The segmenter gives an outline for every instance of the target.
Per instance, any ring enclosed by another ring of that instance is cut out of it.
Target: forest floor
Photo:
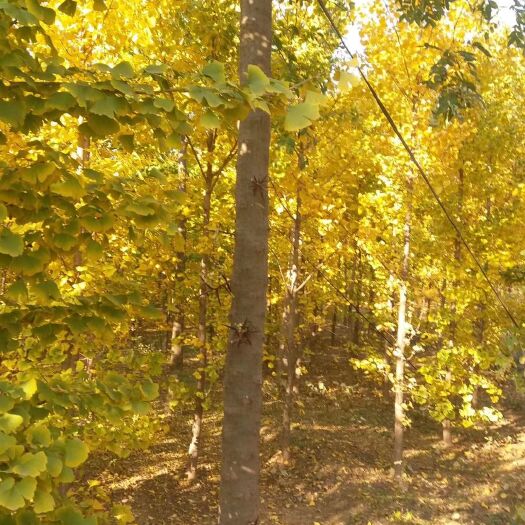
[[[406,437],[407,481],[402,491],[392,483],[392,401],[386,390],[367,382],[347,364],[347,358],[334,351],[323,353],[322,362],[312,362],[301,386],[301,406],[293,430],[294,462],[285,469],[280,466],[276,453],[279,447],[277,432],[280,422],[279,404],[266,400],[262,433],[263,476],[262,481],[263,511],[261,525],[383,525],[398,523],[421,525],[508,525],[525,523],[525,409],[503,408],[505,420],[488,428],[457,430],[452,448],[444,449],[440,443],[440,426],[423,418],[416,418]],[[133,454],[128,458],[97,461],[93,466],[115,503],[125,503],[132,507],[138,525],[211,525],[216,523],[220,456],[220,411],[218,406],[206,416],[200,478],[191,485],[185,480],[186,450],[190,435],[191,413],[178,414],[172,431],[148,451]]]

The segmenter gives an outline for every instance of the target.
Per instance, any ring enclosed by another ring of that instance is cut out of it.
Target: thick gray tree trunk
[[[269,150],[271,129],[269,115],[259,110],[251,113],[240,125],[236,188],[236,231],[233,267],[231,325],[226,360],[224,383],[224,415],[222,445],[222,462],[220,493],[220,525],[256,525],[259,521],[260,494],[259,489],[260,464],[259,449],[262,394],[262,363],[268,275],[268,180]],[[250,63],[259,66],[266,74],[270,74],[271,57],[272,19],[271,0],[241,0],[240,71],[241,83],[245,83],[247,67]]]

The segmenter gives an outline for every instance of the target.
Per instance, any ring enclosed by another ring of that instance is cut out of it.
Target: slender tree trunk
[[[454,257],[456,264],[456,277],[454,281],[454,290],[457,290],[459,286],[458,278],[461,262],[461,240],[458,234],[456,235],[454,243]],[[460,224],[463,205],[464,191],[464,171],[461,167],[458,172],[458,215],[457,220]],[[455,347],[457,336],[457,302],[455,298],[451,305],[452,319],[450,325],[451,341]],[[443,443],[445,447],[451,446],[453,442],[452,437],[452,427],[450,419],[445,419],[442,424],[443,428]],[[448,384],[451,384],[453,377],[451,370],[447,370],[445,379]]]
[[[175,306],[176,310],[171,317],[172,321],[170,340],[170,356],[169,365],[170,373],[173,373],[183,368],[184,355],[183,354],[182,335],[184,331],[185,323],[185,314],[183,300],[180,304]],[[182,177],[179,186],[180,191],[186,192],[187,177],[188,173],[187,162],[187,141],[184,140],[179,159],[179,173]],[[183,251],[177,252],[178,261],[176,267],[176,279],[183,280],[186,268],[186,262],[185,245]],[[187,232],[186,219],[181,220],[181,234],[186,245]]]
[[[358,248],[357,254],[356,269],[356,279],[355,294],[354,301],[357,309],[361,309],[362,281],[363,274],[362,269],[362,261],[361,252]],[[360,338],[361,318],[355,311],[353,314],[353,320],[352,341],[357,347],[360,342]]]
[[[284,356],[286,369],[286,382],[284,392],[284,397],[282,427],[282,458],[284,463],[288,464],[291,458],[290,444],[291,426],[294,398],[296,370],[298,355],[296,341],[297,315],[298,290],[300,275],[300,266],[299,257],[301,230],[301,201],[300,190],[298,185],[296,199],[297,204],[294,222],[292,241],[292,250],[291,265],[289,273],[289,280],[286,291],[287,297],[286,303],[285,326]],[[304,161],[300,157],[299,164],[301,170]]]
[[[262,395],[262,368],[268,265],[268,178],[270,131],[270,117],[264,111],[259,110],[250,113],[240,124],[236,187],[236,234],[233,260],[231,326],[226,358],[224,382],[224,415],[222,445],[222,462],[220,493],[220,525],[257,525],[259,518],[260,497],[259,486],[260,469],[259,442]],[[272,28],[271,0],[241,0],[240,71],[241,83],[245,83],[247,67],[251,63],[258,66],[270,76]]]
[[[330,344],[332,347],[335,346],[336,342],[337,322],[337,305],[334,303],[332,312],[331,325],[330,340]]]
[[[209,248],[208,244],[210,240],[209,227],[211,211],[211,202],[214,179],[213,166],[210,159],[215,147],[215,134],[210,132],[207,141],[208,159],[205,180],[205,190],[203,202],[203,224],[202,235],[206,242],[200,264],[199,318],[198,328],[199,350],[199,364],[196,394],[194,399],[195,405],[192,429],[192,437],[188,451],[189,457],[189,464],[187,472],[187,477],[190,482],[197,478],[197,468],[202,429],[206,383],[206,369],[208,362],[208,334],[207,330],[208,320],[208,288],[209,258],[207,252]]]
[[[410,174],[407,180],[407,204],[404,228],[403,253],[401,265],[399,292],[398,319],[396,349],[396,372],[394,389],[395,391],[395,403],[394,410],[395,414],[394,435],[394,475],[397,482],[401,485],[404,470],[403,457],[404,422],[404,393],[405,383],[404,372],[405,360],[407,293],[407,285],[409,270],[412,204],[413,182]]]

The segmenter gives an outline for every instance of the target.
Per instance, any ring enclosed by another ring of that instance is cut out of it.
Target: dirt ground
[[[454,447],[445,450],[440,443],[440,428],[425,418],[415,418],[406,438],[407,479],[403,491],[392,484],[392,406],[390,396],[370,383],[362,382],[349,366],[341,366],[341,356],[324,354],[322,366],[313,362],[301,386],[301,402],[293,430],[294,463],[284,470],[277,459],[278,437],[275,431],[280,421],[279,407],[268,393],[262,431],[264,469],[262,481],[263,511],[261,525],[384,525],[395,523],[426,525],[500,525],[525,524],[525,409],[504,407],[505,420],[489,428],[456,431]],[[132,506],[138,525],[210,525],[216,523],[220,456],[220,412],[217,408],[207,414],[199,480],[190,486],[185,479],[186,451],[191,425],[191,413],[177,414],[172,432],[150,449],[127,458],[97,460],[98,476],[114,502]]]

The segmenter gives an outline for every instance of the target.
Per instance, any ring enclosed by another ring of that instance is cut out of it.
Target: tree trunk
[[[356,268],[356,277],[355,292],[354,301],[355,305],[358,310],[361,308],[362,284],[363,273],[362,268],[362,262],[361,251],[359,248],[357,251]],[[352,339],[351,340],[354,345],[359,346],[360,340],[360,335],[361,317],[355,312],[353,312],[352,335]]]
[[[170,348],[169,367],[170,373],[183,369],[183,361],[184,357],[183,353],[182,336],[185,325],[185,314],[183,301],[181,300],[172,318],[172,322],[170,338]],[[180,191],[186,192],[186,184],[188,171],[187,164],[187,141],[184,140],[179,159],[179,171],[183,175],[179,186]],[[186,268],[186,256],[185,251],[177,252],[178,261],[176,267],[176,276],[179,280],[183,279]],[[185,218],[181,222],[181,232],[184,242],[186,243],[187,230]]]
[[[459,225],[461,222],[461,217],[463,205],[464,191],[464,170],[460,167],[458,174],[458,215],[457,220]],[[457,233],[454,243],[454,256],[456,264],[456,277],[454,281],[454,290],[457,290],[459,286],[458,278],[457,276],[461,270],[460,266],[461,262],[461,239]],[[455,346],[457,334],[457,303],[455,299],[451,305],[452,319],[450,326],[450,331],[452,344]],[[452,434],[451,423],[449,419],[445,419],[442,424],[443,428],[443,443],[446,448],[452,445]],[[452,372],[447,369],[445,380],[449,384],[453,381]]]
[[[413,182],[410,175],[407,180],[407,204],[404,228],[403,255],[401,265],[399,292],[398,319],[396,349],[396,372],[394,389],[395,395],[394,452],[394,475],[397,483],[402,484],[404,468],[403,459],[404,417],[404,377],[406,334],[407,285],[409,270],[411,226]]]
[[[211,156],[215,147],[215,133],[208,132],[207,147],[208,154],[207,169],[205,175],[205,192],[203,202],[203,222],[202,235],[206,242],[200,264],[199,318],[198,328],[199,350],[199,364],[197,386],[194,402],[195,402],[194,417],[192,428],[192,437],[188,451],[189,457],[189,463],[187,473],[187,479],[192,482],[197,476],[197,467],[203,419],[203,406],[206,395],[206,369],[208,362],[208,354],[207,350],[208,340],[207,333],[208,315],[208,288],[209,258],[207,252],[209,248],[208,243],[210,239],[209,228],[211,209],[211,201],[214,183],[214,176]]]
[[[240,123],[236,187],[236,234],[233,260],[231,326],[226,358],[224,382],[224,414],[222,444],[222,462],[220,493],[220,525],[256,525],[259,521],[260,494],[259,489],[260,466],[259,441],[262,397],[262,355],[264,335],[268,265],[268,177],[270,133],[270,116],[258,109]],[[241,0],[240,71],[241,83],[245,83],[247,67],[251,64],[259,66],[266,74],[270,75],[272,26],[271,0]]]
[[[330,344],[332,347],[335,346],[336,342],[337,320],[337,306],[334,302],[332,313],[331,326],[331,331]]]
[[[297,313],[297,305],[300,270],[299,256],[301,229],[301,214],[300,210],[301,204],[300,190],[298,185],[296,199],[297,206],[294,221],[292,244],[291,266],[287,276],[289,280],[286,292],[285,332],[285,336],[283,357],[286,370],[286,381],[284,391],[284,397],[282,425],[282,457],[284,464],[288,464],[291,458],[290,446],[291,424],[293,408],[297,361],[298,357],[296,341]],[[303,162],[301,156],[299,160],[300,169],[302,169]]]

